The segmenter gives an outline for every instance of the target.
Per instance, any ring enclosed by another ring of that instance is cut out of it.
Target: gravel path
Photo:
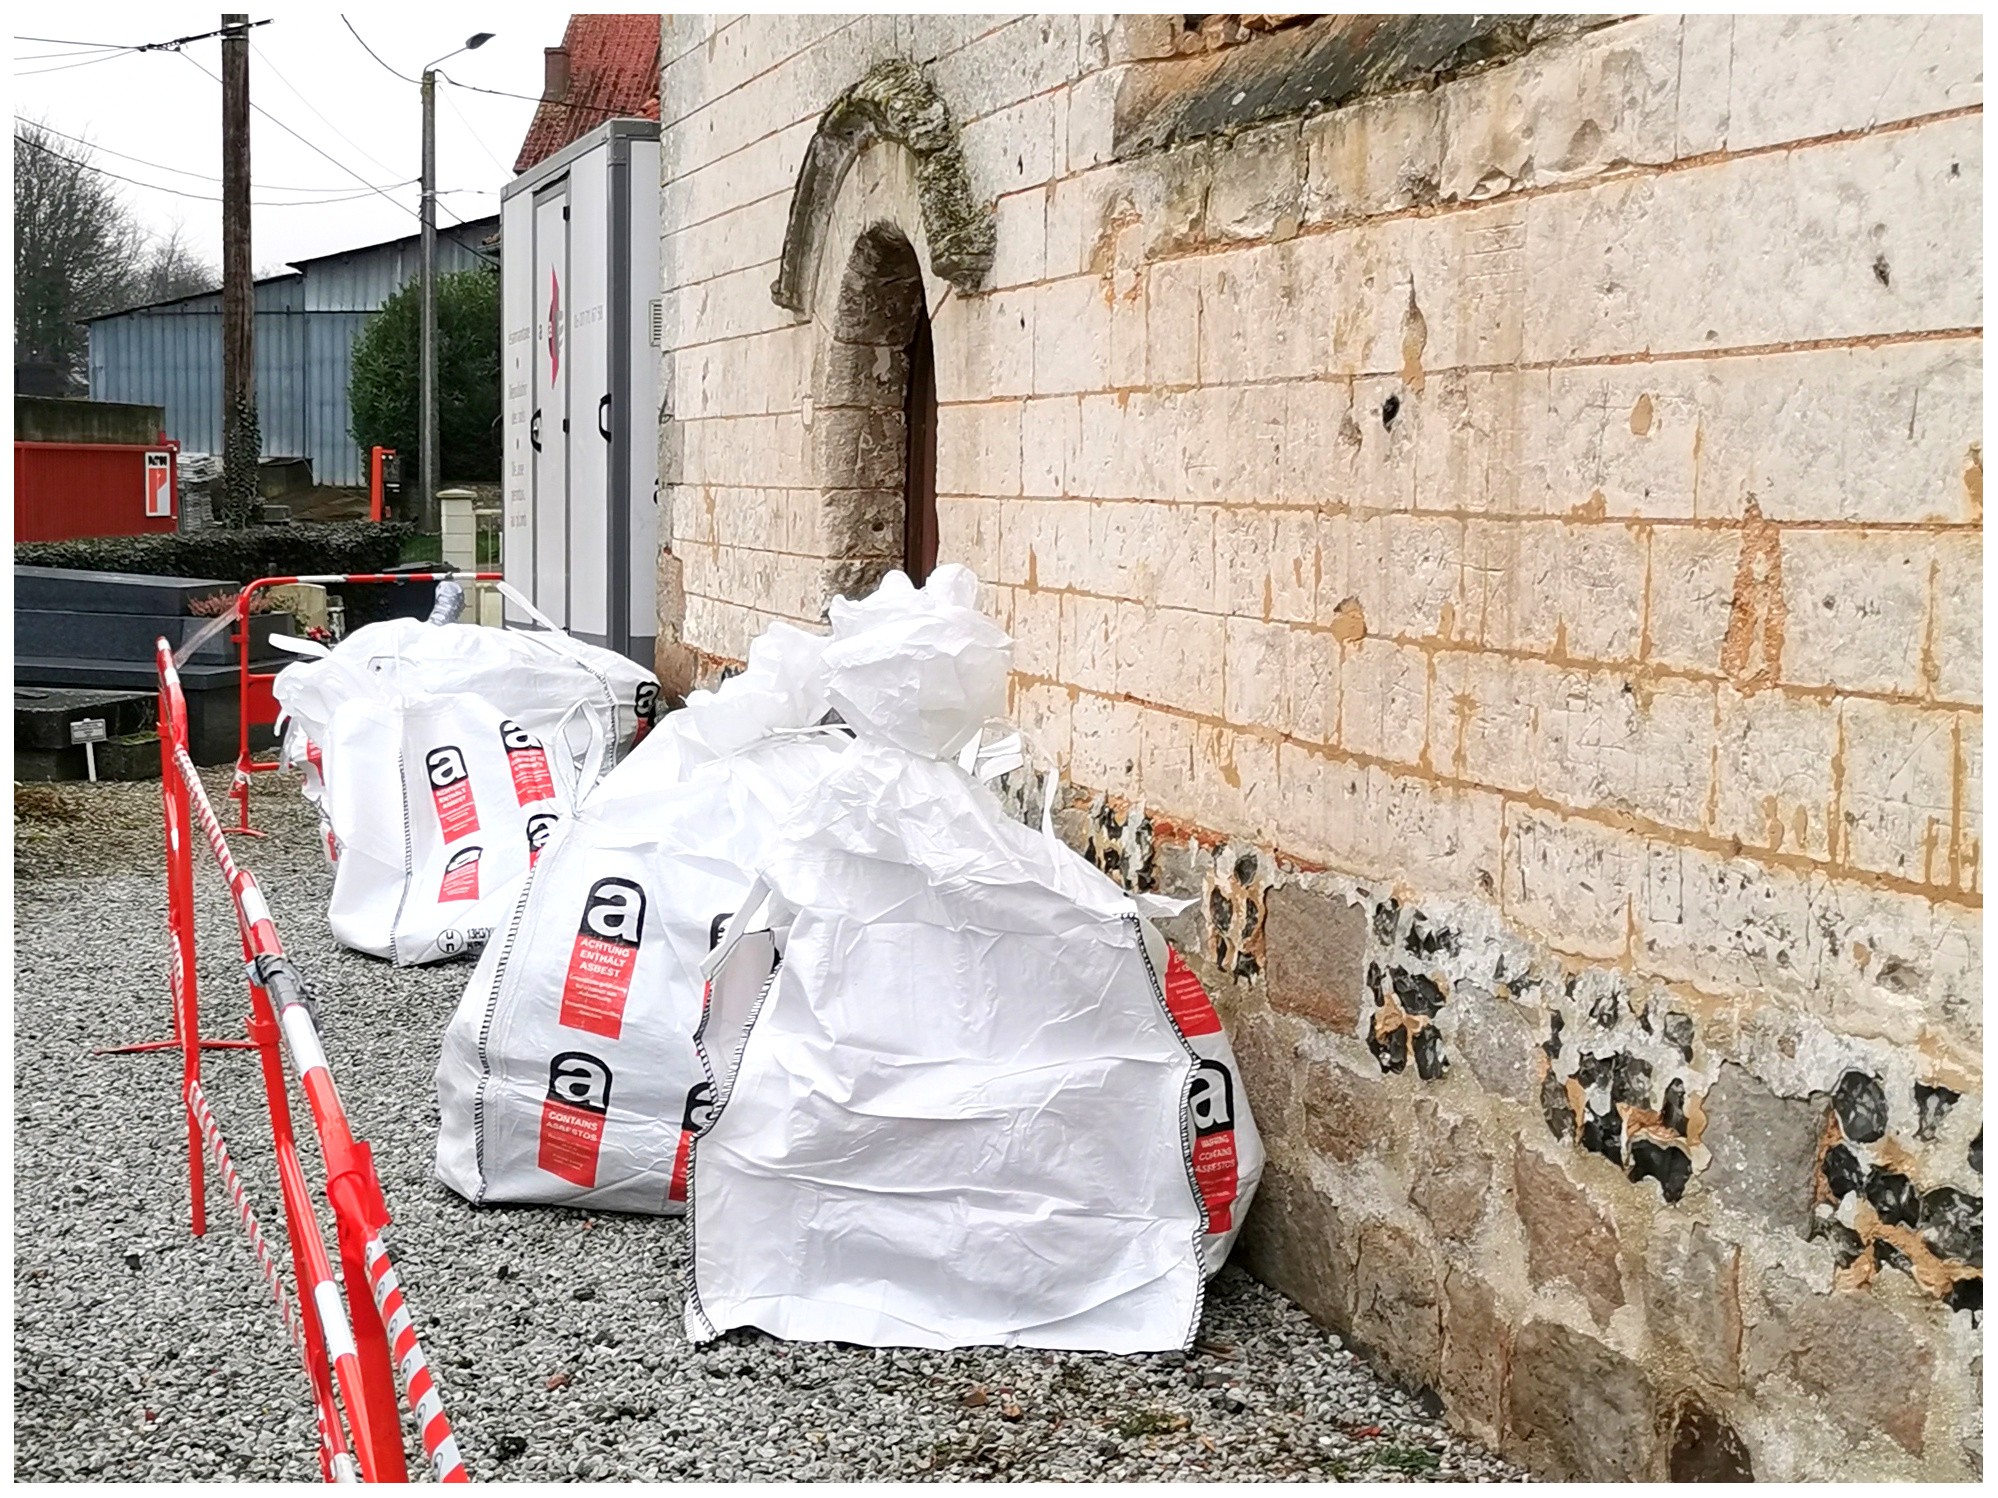
[[[274,835],[236,846],[269,895],[288,948],[318,992],[330,1059],[356,1130],[371,1140],[395,1223],[388,1238],[475,1478],[828,1479],[1510,1478],[1519,1475],[1393,1389],[1284,1299],[1231,1268],[1216,1281],[1196,1353],[1126,1358],[994,1349],[945,1354],[784,1343],[740,1331],[701,1351],[685,1343],[680,1310],[684,1239],[679,1222],[542,1209],[471,1209],[432,1181],[434,1048],[470,967],[401,970],[333,947],[322,913],[329,879],[292,776],[259,777],[256,818]],[[225,1201],[204,1241],[187,1234],[184,1125],[176,1107],[178,1055],[93,1059],[90,1049],[168,1033],[157,785],[17,787],[15,1073],[16,1479],[317,1479],[315,1440],[301,1371]],[[211,1099],[274,1246],[283,1237],[256,1067],[249,1054],[211,1053],[204,1066]],[[239,1035],[246,1002],[222,885],[205,856],[198,866],[206,1030]],[[218,807],[228,776],[209,779]]]

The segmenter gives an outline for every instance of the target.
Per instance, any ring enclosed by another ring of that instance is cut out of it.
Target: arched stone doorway
[[[852,243],[833,304],[821,389],[825,403],[815,424],[818,476],[825,493],[830,593],[855,597],[870,590],[887,571],[899,567],[920,585],[937,561],[938,545],[936,493],[936,378],[934,352],[920,260],[908,235],[890,221],[872,223]]]

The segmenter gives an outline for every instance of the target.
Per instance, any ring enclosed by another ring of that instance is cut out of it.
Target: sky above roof
[[[502,97],[439,81],[436,115],[440,227],[493,214],[541,92],[544,48],[561,44],[567,12],[498,2],[465,7],[348,7],[343,14],[381,60],[371,57],[335,9],[285,5],[248,12],[252,20],[272,19],[251,31],[252,259],[260,273],[288,262],[398,237],[416,231],[421,140],[420,94],[415,79],[425,64],[459,47],[474,31],[493,31],[493,41],[441,64],[457,82],[525,97]],[[134,48],[216,29],[220,12],[169,5],[22,6],[14,23],[13,112],[94,145],[93,165],[129,180],[111,183],[141,224],[161,234],[178,225],[199,256],[219,267],[221,251],[220,41],[190,41],[180,52],[86,51],[58,42]]]

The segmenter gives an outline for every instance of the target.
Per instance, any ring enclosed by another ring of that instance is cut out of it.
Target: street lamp
[[[440,482],[436,382],[436,331],[435,152],[435,68],[444,61],[484,45],[495,34],[480,32],[468,37],[464,45],[427,63],[421,72],[422,124],[421,212],[421,286],[419,454],[419,509],[421,529],[428,535],[439,532],[438,491]]]

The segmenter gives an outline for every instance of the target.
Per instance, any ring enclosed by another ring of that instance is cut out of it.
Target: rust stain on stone
[[[1981,1279],[1981,1269],[1945,1261],[1924,1243],[1916,1230],[1903,1224],[1883,1222],[1870,1204],[1862,1200],[1855,1205],[1854,1230],[1870,1249],[1878,1242],[1883,1242],[1895,1249],[1907,1260],[1910,1275],[1922,1289],[1939,1298],[1947,1297],[1960,1280]]]
[[[1939,682],[1940,670],[1936,651],[1938,562],[1932,559],[1930,563],[1927,590],[1927,603],[1920,656],[1919,669],[1926,695],[1934,697]]]
[[[1367,622],[1362,605],[1356,596],[1349,596],[1340,602],[1334,610],[1330,631],[1337,640],[1344,644],[1354,644],[1365,638],[1367,633]]]
[[[1774,683],[1780,669],[1787,622],[1787,606],[1783,594],[1779,528],[1762,518],[1753,494],[1746,499],[1742,539],[1729,621],[1721,648],[1720,668],[1746,696]]]
[[[1835,744],[1830,766],[1831,774],[1830,800],[1827,810],[1827,859],[1835,865],[1841,862],[1841,812],[1846,764],[1846,738],[1843,711],[1834,713]]]
[[[1414,285],[1411,280],[1407,310],[1403,319],[1401,379],[1412,392],[1420,393],[1424,386],[1424,372],[1422,358],[1427,338],[1426,320],[1418,307]]]
[[[1687,1126],[1684,1137],[1689,1145],[1699,1145],[1708,1118],[1704,1110],[1703,1095],[1696,1095],[1688,1098],[1686,1105]]]
[[[1772,795],[1763,798],[1763,809],[1765,821],[1764,832],[1768,847],[1773,851],[1780,851],[1783,843],[1786,831],[1780,812],[1778,798]]]
[[[1982,500],[1982,479],[1981,444],[1972,444],[1968,450],[1963,480],[1966,500],[1967,519],[1974,523],[1981,522]]]
[[[1596,488],[1584,503],[1571,507],[1569,513],[1572,518],[1586,520],[1597,520],[1606,517],[1606,498],[1602,490]]]
[[[1470,720],[1478,705],[1475,699],[1467,692],[1459,692],[1452,699],[1456,720],[1456,733],[1453,754],[1453,772],[1461,777],[1465,772],[1467,731]]]
[[[1632,434],[1639,437],[1647,436],[1653,426],[1653,404],[1649,394],[1641,394],[1630,413],[1629,426]]]

